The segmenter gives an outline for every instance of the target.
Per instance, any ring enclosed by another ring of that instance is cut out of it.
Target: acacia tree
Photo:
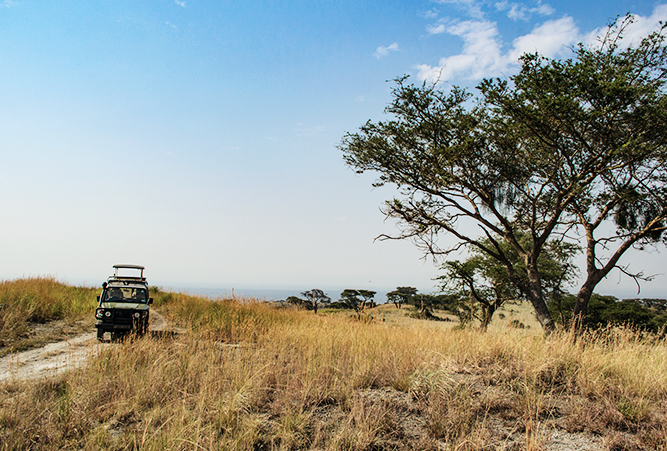
[[[357,313],[361,303],[361,299],[360,299],[358,291],[353,289],[346,289],[341,292],[339,300],[345,304],[348,308],[355,310]]]
[[[418,290],[413,287],[397,287],[396,290],[387,293],[386,296],[389,301],[394,303],[397,309],[401,308],[402,304],[407,304],[412,296],[416,295]]]
[[[332,300],[329,296],[320,289],[312,289],[312,290],[301,292],[301,295],[305,297],[311,304],[315,313],[317,313],[318,305],[323,304],[327,304]]]
[[[360,289],[357,291],[362,298],[363,299],[362,304],[362,312],[366,307],[373,308],[375,304],[373,299],[377,291]]]
[[[346,289],[341,292],[340,301],[344,302],[347,307],[354,310],[359,317],[363,313],[367,305],[373,302],[373,299],[376,293],[375,291],[358,289]]]
[[[368,122],[356,133],[345,134],[340,145],[346,163],[359,172],[372,171],[380,173],[376,185],[396,184],[402,197],[385,202],[384,214],[399,221],[401,234],[383,238],[412,239],[427,253],[440,258],[469,245],[505,266],[510,281],[532,302],[537,318],[548,333],[555,327],[546,305],[538,261],[548,239],[583,239],[586,258],[584,281],[578,290],[575,314],[582,318],[594,287],[615,267],[640,281],[642,273],[632,274],[618,262],[627,250],[657,243],[663,235],[667,213],[667,97],[664,92],[667,69],[667,52],[664,46],[665,25],[635,46],[621,48],[621,37],[633,18],[629,16],[617,26],[613,25],[595,46],[578,45],[571,59],[555,60],[532,54],[522,55],[520,72],[508,80],[486,79],[478,86],[479,97],[472,103],[470,93],[454,86],[448,93],[430,85],[408,85],[405,77],[397,79],[392,101],[385,111],[394,116],[387,122]],[[522,278],[501,244],[506,242],[525,266],[526,278]],[[444,247],[437,240],[444,233],[455,239]],[[520,233],[528,233],[532,238],[525,244],[519,241]]]

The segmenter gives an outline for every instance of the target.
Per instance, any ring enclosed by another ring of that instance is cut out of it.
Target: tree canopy
[[[416,294],[418,290],[413,287],[397,287],[396,290],[387,293],[386,296],[388,301],[393,302],[396,307],[400,309],[403,304],[407,304],[412,296]]]
[[[306,291],[300,293],[306,298],[306,300],[310,302],[315,313],[317,313],[318,307],[321,304],[327,304],[331,302],[331,298],[321,289],[314,289]]]
[[[341,292],[340,301],[344,303],[349,308],[355,311],[359,317],[367,307],[373,307],[374,303],[373,299],[376,293],[376,291],[360,289],[346,289]]]
[[[411,85],[405,77],[397,79],[392,101],[386,109],[392,120],[365,123],[358,132],[345,134],[340,145],[346,163],[358,172],[378,172],[377,185],[395,184],[401,194],[384,205],[385,215],[398,221],[402,233],[386,238],[411,239],[428,254],[443,258],[468,246],[498,261],[506,268],[509,281],[533,304],[538,320],[548,332],[555,326],[547,308],[538,261],[549,240],[581,242],[587,261],[573,314],[582,318],[595,286],[615,267],[638,280],[643,277],[618,262],[628,250],[653,245],[662,240],[667,214],[667,97],[664,92],[667,69],[664,25],[637,44],[623,47],[623,34],[632,22],[632,15],[612,25],[595,46],[577,45],[571,58],[557,61],[534,53],[521,56],[519,73],[507,79],[485,79],[477,86],[478,97],[456,86],[445,92],[434,85]],[[506,249],[514,251],[525,269],[524,278]],[[440,237],[444,234],[454,237],[443,246]],[[526,232],[532,238],[522,243],[519,237]]]

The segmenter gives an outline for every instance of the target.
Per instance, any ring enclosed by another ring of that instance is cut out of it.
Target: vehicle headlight
[[[140,313],[139,312],[135,312],[134,315],[134,317],[138,319],[140,317]]]
[[[103,318],[104,314],[104,310],[100,309],[97,309],[95,313],[95,317],[99,319]]]
[[[106,317],[110,317],[111,315],[111,311],[105,311],[104,314]]]

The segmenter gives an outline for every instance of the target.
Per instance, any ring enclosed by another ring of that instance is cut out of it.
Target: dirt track
[[[43,347],[5,356],[0,359],[0,382],[15,379],[31,379],[46,376],[52,376],[61,372],[84,365],[90,357],[96,355],[100,350],[113,344],[98,342],[94,331],[62,341],[48,344]],[[150,333],[159,333],[166,331],[167,323],[163,316],[152,309],[150,316]]]

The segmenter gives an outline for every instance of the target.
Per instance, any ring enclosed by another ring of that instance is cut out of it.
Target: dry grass
[[[91,288],[74,287],[58,282],[52,278],[30,278],[0,282],[0,357],[7,354],[61,339],[65,336],[80,333],[84,329],[90,330],[94,321],[91,314],[96,304],[96,296],[101,291]],[[60,320],[55,327],[51,327],[47,330],[39,325]]]
[[[667,343],[626,329],[612,329],[576,341],[564,334],[545,339],[537,329],[508,328],[509,315],[484,334],[474,330],[452,330],[453,323],[409,320],[387,308],[376,311],[372,322],[358,322],[345,313],[315,315],[311,312],[274,309],[265,303],[226,301],[214,302],[189,296],[162,293],[156,303],[163,313],[191,331],[173,339],[144,338],[100,349],[88,367],[51,379],[29,382],[13,381],[0,386],[0,449],[265,449],[378,450],[411,449],[491,450],[496,449],[546,449],[551,431],[595,434],[610,449],[667,450]]]

